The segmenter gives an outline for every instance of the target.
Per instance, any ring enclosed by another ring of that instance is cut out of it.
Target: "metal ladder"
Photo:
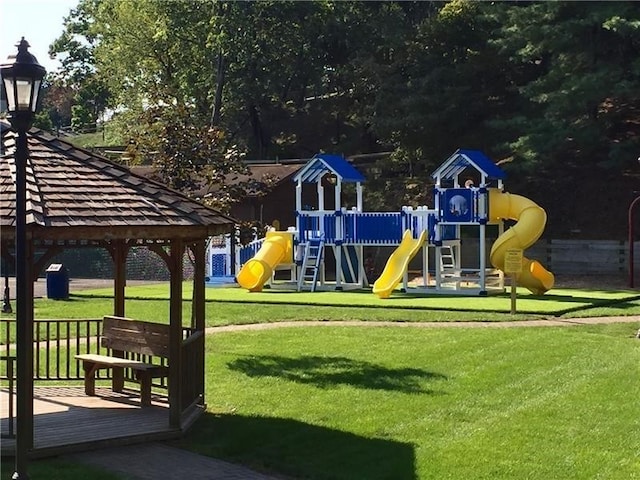
[[[307,282],[311,282],[310,292],[315,292],[317,284],[319,268],[321,264],[324,246],[324,241],[320,238],[312,238],[305,245],[304,256],[300,276],[298,280],[298,291],[301,291],[305,286]]]

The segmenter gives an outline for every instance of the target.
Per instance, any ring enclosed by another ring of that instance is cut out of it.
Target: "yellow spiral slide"
[[[381,275],[375,282],[373,286],[372,292],[382,299],[389,298],[391,293],[402,279],[404,274],[407,270],[409,263],[424,243],[426,238],[426,231],[423,231],[418,239],[413,239],[411,230],[406,230],[403,235],[402,241],[389,258]]]
[[[489,212],[491,221],[504,220],[508,219],[517,221],[517,223],[503,233],[493,245],[490,254],[490,261],[493,266],[500,270],[504,269],[506,251],[510,249],[520,249],[524,250],[534,244],[542,234],[546,223],[546,212],[534,202],[522,196],[502,192],[492,187],[489,191]],[[517,284],[528,289],[534,294],[541,295],[553,287],[554,283],[554,275],[544,268],[539,262],[523,257],[522,272],[517,275]]]
[[[254,257],[244,264],[236,278],[240,286],[247,289],[252,292],[257,292],[261,291],[264,285],[271,277],[274,269],[278,264],[284,263],[287,258],[289,263],[292,262],[293,252],[293,242],[292,233],[286,232],[271,231],[266,233],[265,241]]]

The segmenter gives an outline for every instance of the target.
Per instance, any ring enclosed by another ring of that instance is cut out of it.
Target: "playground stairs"
[[[450,245],[441,245],[440,262],[440,267],[443,277],[451,277],[458,276],[460,273],[459,269],[456,263],[454,248]]]
[[[321,266],[324,247],[324,241],[320,238],[313,238],[304,244],[304,256],[300,275],[298,281],[298,291],[301,291],[308,286],[310,287],[310,291],[315,292],[318,280],[319,271]]]
[[[441,284],[449,288],[456,287],[454,288],[459,288],[461,276],[461,269],[455,255],[455,250],[454,246],[445,244],[440,247],[440,260]]]

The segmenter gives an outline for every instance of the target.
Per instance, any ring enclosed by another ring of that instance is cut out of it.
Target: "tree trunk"
[[[249,107],[249,113],[252,130],[254,139],[256,143],[256,153],[259,158],[265,158],[267,147],[266,149],[265,135],[264,135],[262,123],[258,109],[254,104]]]
[[[213,127],[218,125],[220,121],[222,100],[223,90],[225,78],[225,59],[222,50],[220,50],[217,59],[216,91],[213,106],[211,120],[211,126]]]

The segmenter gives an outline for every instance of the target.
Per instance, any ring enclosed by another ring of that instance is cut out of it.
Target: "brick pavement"
[[[284,478],[271,476],[256,472],[245,467],[158,443],[145,444],[112,448],[67,455],[63,458],[69,461],[93,466],[122,475],[129,480],[275,480]]]

